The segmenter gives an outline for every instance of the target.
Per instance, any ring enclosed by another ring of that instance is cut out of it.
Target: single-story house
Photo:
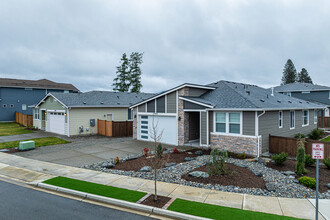
[[[142,93],[112,92],[105,91],[89,91],[91,92],[79,93],[48,93],[39,103],[32,107],[34,116],[33,125],[42,130],[68,136],[78,135],[97,134],[97,119],[112,121],[121,121],[132,120],[132,112],[129,106],[152,96],[154,94]]]
[[[0,121],[15,121],[15,112],[32,115],[32,109],[27,107],[36,103],[42,99],[47,93],[52,92],[72,93],[80,91],[73,85],[65,83],[59,83],[51,81],[47,79],[33,80],[20,79],[0,78]]]
[[[330,87],[326,86],[308,83],[300,83],[296,82],[275,87],[274,88],[275,91],[286,95],[309,101],[326,105],[327,107],[324,112],[320,112],[325,116],[329,117],[330,115]]]
[[[162,137],[161,142],[173,145],[179,145],[202,146],[214,148],[220,148],[239,153],[244,152],[251,155],[259,155],[260,153],[269,151],[269,134],[288,137],[292,137],[298,133],[302,133],[307,134],[313,129],[317,127],[317,111],[325,108],[325,106],[298,99],[281,94],[253,85],[224,81],[219,81],[208,85],[184,84],[173,88],[130,106],[133,110],[133,138],[139,140],[152,141],[151,133],[153,127],[157,127],[158,133],[162,133]]]

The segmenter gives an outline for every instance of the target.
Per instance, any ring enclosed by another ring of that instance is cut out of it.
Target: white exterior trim
[[[174,113],[160,113],[146,112],[139,112],[138,115],[142,115],[151,116],[155,115],[155,116],[159,115],[160,116],[176,116],[176,114]]]
[[[53,113],[58,112],[63,113],[64,112],[65,114],[65,110],[47,110],[47,112],[55,112]]]
[[[177,145],[179,145],[178,134],[179,133],[178,129],[179,125],[179,122],[178,117],[179,119],[178,113],[179,109],[178,104],[179,99],[178,96],[179,98],[178,94],[178,90],[176,90],[176,114],[175,112],[176,118],[176,130],[177,136],[176,134],[177,138],[176,137],[177,141]]]
[[[324,109],[324,107],[314,108],[316,107],[310,107],[306,108],[222,108],[206,109],[208,111],[269,111],[292,110],[302,110],[307,109],[305,110],[314,109]]]
[[[302,127],[310,126],[309,125],[309,120],[310,122],[309,117],[310,117],[309,110],[302,110]],[[307,111],[307,124],[304,124],[304,111]]]
[[[212,87],[205,86],[190,84],[185,84],[187,83],[180,85],[162,93],[150,98],[136,104],[131,106],[131,108],[134,107],[138,106],[142,104],[150,101],[157,98],[170,93],[178,90],[185,87],[190,87],[195,88],[206,89],[213,90],[216,88]]]
[[[207,138],[206,142],[206,146],[209,146],[209,112],[206,111],[206,138]]]
[[[67,112],[67,134],[69,138],[70,136],[70,123],[69,112],[70,112],[68,107]]]
[[[49,93],[34,107],[36,108],[42,103],[43,103],[46,98],[50,96],[51,96],[63,106],[66,108],[68,108],[68,107],[53,95],[50,93]]]
[[[188,99],[183,97],[179,97],[179,99],[189,102],[200,105],[205,107],[214,108],[214,106],[208,105],[203,103]]]
[[[205,111],[207,110],[193,109],[186,109],[182,111],[187,112],[196,112]]]

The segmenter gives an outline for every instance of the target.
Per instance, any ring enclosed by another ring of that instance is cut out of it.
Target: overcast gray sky
[[[0,77],[31,79],[45,78],[59,82],[71,83],[83,91],[99,89],[110,90],[122,53],[144,52],[142,71],[143,92],[158,92],[185,82],[205,84],[220,80],[227,80],[255,84],[265,87],[279,85],[284,65],[288,58],[292,59],[298,71],[306,67],[315,83],[329,85],[330,67],[330,1],[274,0],[250,1],[246,0],[218,1],[166,0],[133,1],[85,0],[20,0],[0,0]]]

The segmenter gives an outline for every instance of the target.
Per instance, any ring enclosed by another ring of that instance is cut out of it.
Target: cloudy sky
[[[227,80],[255,84],[266,87],[280,84],[284,63],[288,58],[292,59],[298,71],[304,68],[308,70],[314,82],[319,84],[330,85],[324,78],[330,76],[330,1],[276,0],[272,1],[268,0],[197,1],[189,0],[144,1],[140,0],[133,1],[85,0],[20,0],[0,0],[0,77],[31,79],[45,78],[59,82],[72,83],[82,91],[95,90],[110,90],[122,53],[144,52],[142,71],[143,92],[158,92],[185,82],[205,84],[220,80]]]

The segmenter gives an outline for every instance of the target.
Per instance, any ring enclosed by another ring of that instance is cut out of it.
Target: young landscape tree
[[[141,77],[142,71],[140,67],[140,65],[144,62],[142,61],[143,53],[136,52],[132,52],[128,60],[126,53],[123,54],[120,62],[122,64],[121,65],[117,67],[117,71],[116,72],[117,76],[114,80],[113,85],[114,87],[114,91],[127,92],[134,92],[139,93],[142,87],[141,81]]]
[[[284,67],[282,79],[282,81],[281,85],[292,83],[296,82],[297,74],[296,68],[291,60],[292,59],[288,59]]]
[[[313,84],[311,77],[310,77],[308,72],[305,68],[301,68],[303,69],[298,73],[297,80],[297,82],[304,83],[309,83]]]

